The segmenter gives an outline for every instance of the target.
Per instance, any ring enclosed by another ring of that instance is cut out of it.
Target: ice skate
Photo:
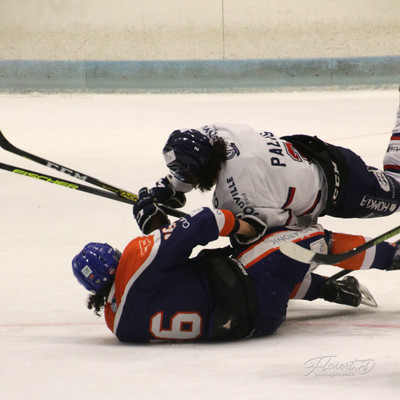
[[[321,298],[327,301],[350,306],[357,307],[362,304],[372,307],[377,307],[377,303],[368,289],[364,285],[360,284],[355,277],[349,276],[340,281],[332,280],[328,280],[323,287],[321,293]]]

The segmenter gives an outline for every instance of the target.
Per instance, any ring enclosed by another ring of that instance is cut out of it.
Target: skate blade
[[[374,298],[368,289],[363,285],[359,283],[359,290],[362,296],[361,300],[361,304],[371,307],[377,308],[379,306],[378,305]]]

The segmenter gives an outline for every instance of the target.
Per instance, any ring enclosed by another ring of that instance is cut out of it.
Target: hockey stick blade
[[[64,187],[111,199],[117,201],[133,205],[137,202],[136,201],[128,198],[118,196],[118,195],[112,192],[94,188],[92,187],[62,179],[35,171],[17,167],[12,165],[6,164],[0,162],[0,169],[2,169],[20,175],[36,179],[42,181],[58,185]],[[172,214],[173,212],[177,211],[176,217],[181,217],[182,212],[172,209],[168,209],[168,213]]]
[[[346,252],[335,254],[320,254],[304,248],[293,242],[287,241],[280,245],[280,251],[287,256],[298,261],[305,263],[309,263],[313,262],[321,264],[334,265],[366,250],[400,233],[400,226],[397,226],[389,231],[372,239],[361,245]]]
[[[102,188],[106,190],[115,193],[118,197],[131,201],[121,201],[130,204],[134,204],[138,201],[138,196],[130,192],[108,184],[98,179],[67,167],[38,156],[18,148],[8,141],[2,132],[0,130],[0,147],[12,153],[23,157],[32,161],[66,174],[70,176]],[[179,218],[185,215],[185,213],[164,205],[158,205],[162,210],[168,214]]]

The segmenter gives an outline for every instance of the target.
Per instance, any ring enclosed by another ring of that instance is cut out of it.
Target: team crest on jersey
[[[368,167],[368,170],[372,172],[375,176],[379,184],[384,191],[389,192],[391,188],[390,185],[389,181],[386,176],[384,172],[374,168],[370,167]]]
[[[235,143],[231,142],[230,143],[226,143],[226,152],[227,160],[229,160],[235,157],[240,155],[240,152]]]
[[[141,252],[142,255],[145,255],[150,248],[151,250],[152,241],[146,237],[142,237],[144,238],[140,238],[139,243],[139,245]]]
[[[295,161],[297,161],[302,162],[304,158],[298,150],[294,148],[293,144],[289,142],[284,142],[284,144],[287,154]]]

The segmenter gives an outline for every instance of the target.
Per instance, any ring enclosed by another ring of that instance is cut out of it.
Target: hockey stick
[[[373,246],[375,246],[400,233],[400,226],[398,226],[374,238],[361,245],[346,252],[335,254],[320,254],[304,248],[293,242],[288,241],[280,245],[280,251],[287,256],[300,262],[307,263],[315,262],[321,264],[334,265],[364,251]]]
[[[354,270],[352,270],[342,269],[342,270],[329,277],[328,279],[333,281],[338,279],[352,272],[354,272]]]
[[[5,150],[28,159],[31,161],[38,163],[47,167],[55,169],[60,172],[67,174],[75,178],[89,183],[107,190],[116,194],[120,198],[130,201],[120,201],[131,204],[135,204],[138,200],[138,196],[132,193],[108,184],[98,179],[82,173],[78,171],[71,169],[38,156],[18,148],[12,144],[5,138],[4,134],[0,130],[0,147]],[[185,213],[175,209],[162,205],[158,205],[162,210],[168,214],[179,218],[185,215]],[[82,185],[77,186],[87,189],[78,189],[89,193],[96,194],[96,193],[101,196],[110,198],[115,200],[114,196],[107,196],[98,194],[104,191],[90,191],[88,186]],[[27,172],[41,176],[42,174],[27,170]],[[10,170],[11,169],[2,167],[2,169]],[[59,178],[48,177],[57,180]],[[74,185],[73,181],[68,183]],[[12,168],[19,169],[16,166]]]
[[[46,175],[39,172],[21,168],[6,164],[0,162],[0,169],[15,173],[19,175],[25,176],[46,182],[69,188],[118,201],[133,205],[136,203],[136,198],[135,200],[131,198],[118,196],[117,194],[109,191],[102,190],[85,185],[80,184],[75,182],[60,179],[56,177],[50,175]],[[180,218],[184,214],[180,211],[166,207],[169,214]],[[159,205],[159,207],[164,209],[164,205]]]
[[[130,204],[134,204],[136,202],[130,199],[117,196],[116,194],[111,192],[105,191],[84,185],[66,180],[62,180],[56,177],[48,175],[43,174],[39,172],[33,171],[26,169],[20,168],[12,165],[6,164],[0,162],[0,169],[1,169],[15,173],[19,175],[25,176],[43,181],[65,187],[97,195]]]

